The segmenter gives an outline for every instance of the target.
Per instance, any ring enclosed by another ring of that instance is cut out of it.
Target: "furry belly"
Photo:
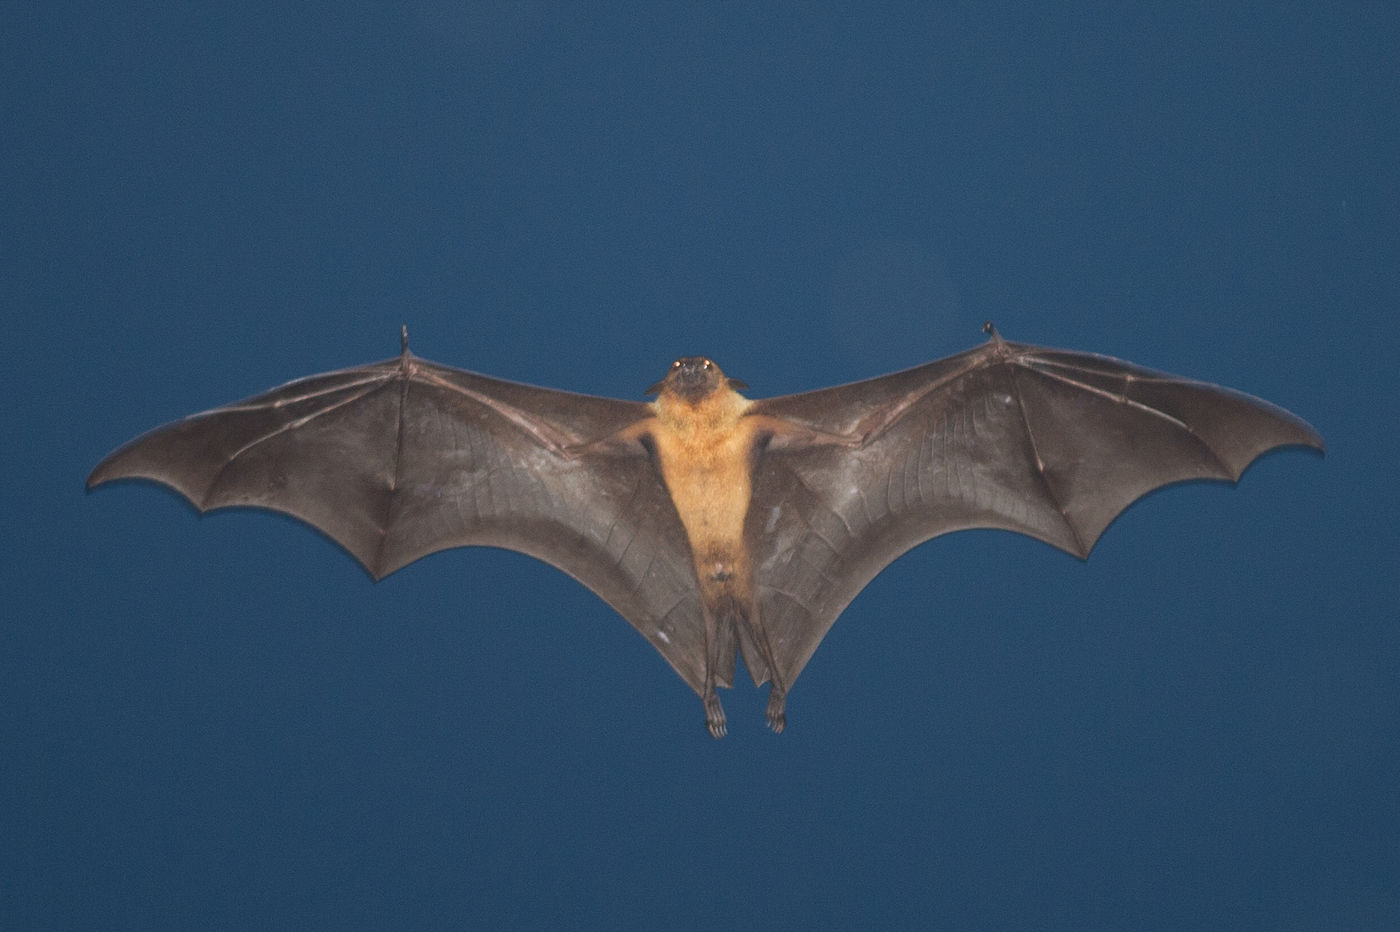
[[[750,446],[746,431],[739,430],[704,442],[682,443],[670,437],[658,437],[657,450],[662,476],[687,535],[700,581],[723,583],[732,578],[746,578],[748,574],[747,555],[744,543],[744,526],[752,491]]]

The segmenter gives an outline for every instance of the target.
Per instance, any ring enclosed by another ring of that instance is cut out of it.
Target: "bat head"
[[[717,364],[705,357],[682,357],[673,362],[665,378],[648,389],[648,395],[664,392],[692,404],[696,404],[723,388],[744,389],[748,386],[740,380],[727,378]]]

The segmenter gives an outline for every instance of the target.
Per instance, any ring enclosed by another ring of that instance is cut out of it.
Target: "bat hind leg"
[[[722,705],[713,684],[709,684],[705,693],[702,698],[705,710],[707,728],[711,736],[716,739],[724,737],[727,733],[726,718]]]
[[[780,674],[776,655],[766,629],[762,625],[756,606],[747,617],[749,622],[748,631],[754,652],[758,654],[754,665],[762,671],[755,675],[755,681],[767,680],[771,683],[765,716],[768,726],[774,733],[782,733],[786,725],[785,705],[788,685]]]
[[[767,726],[775,733],[780,733],[784,730],[786,723],[785,707],[786,691],[775,682],[771,687],[766,712]]]
[[[716,689],[719,684],[729,685],[732,681],[735,646],[735,616],[737,607],[732,598],[721,590],[717,598],[708,593],[704,603],[705,643],[705,660],[704,683],[701,697],[705,710],[707,730],[714,739],[722,738],[727,734],[726,717]]]

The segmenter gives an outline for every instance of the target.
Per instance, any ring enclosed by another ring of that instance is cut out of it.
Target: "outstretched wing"
[[[497,546],[527,553],[563,570],[597,593],[642,633],[698,693],[704,685],[704,627],[685,534],[663,485],[640,444],[631,454],[597,451],[565,456],[564,450],[611,436],[650,414],[647,405],[517,384],[431,363],[405,351],[400,357],[367,366],[300,379],[261,395],[160,427],[113,452],[90,474],[88,488],[123,477],[149,479],[174,487],[200,511],[233,506],[263,507],[293,515],[331,536],[378,579],[431,552],[463,545]]]
[[[950,358],[868,381],[757,402],[753,411],[833,434],[866,438],[859,448],[824,445],[768,452],[759,463],[746,533],[756,559],[761,615],[786,683],[794,681],[837,616],[878,572],[913,546],[943,533],[970,528],[1002,528],[1034,537],[1085,558],[1107,525],[1134,500],[1159,486],[1190,479],[1236,480],[1253,459],[1276,446],[1299,445],[1323,450],[1322,440],[1308,424],[1277,406],[1229,389],[1164,374],[1103,356],[1006,343],[994,334],[990,343]]]

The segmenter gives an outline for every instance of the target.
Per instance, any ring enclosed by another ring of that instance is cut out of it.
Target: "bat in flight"
[[[716,688],[732,686],[738,652],[756,685],[771,682],[766,714],[773,731],[785,728],[785,697],[836,617],[877,573],[919,542],[964,528],[1020,531],[1084,559],[1108,524],[1135,499],[1163,485],[1190,479],[1236,480],[1256,456],[1290,444],[1324,450],[1321,436],[1295,415],[1255,397],[1101,356],[1005,342],[988,322],[987,343],[942,360],[858,383],[753,401],[707,357],[679,358],[652,388],[653,402],[617,400],[519,384],[432,363],[410,353],[405,329],[400,355],[380,363],[299,379],[261,395],[159,427],[109,454],[88,477],[88,489],[116,479],[150,479],[173,487],[200,510],[251,505],[291,514],[332,537],[378,579],[432,552],[470,544],[508,548],[542,559],[581,581],[639,630],[701,698],[710,735],[721,737],[727,728]]]

